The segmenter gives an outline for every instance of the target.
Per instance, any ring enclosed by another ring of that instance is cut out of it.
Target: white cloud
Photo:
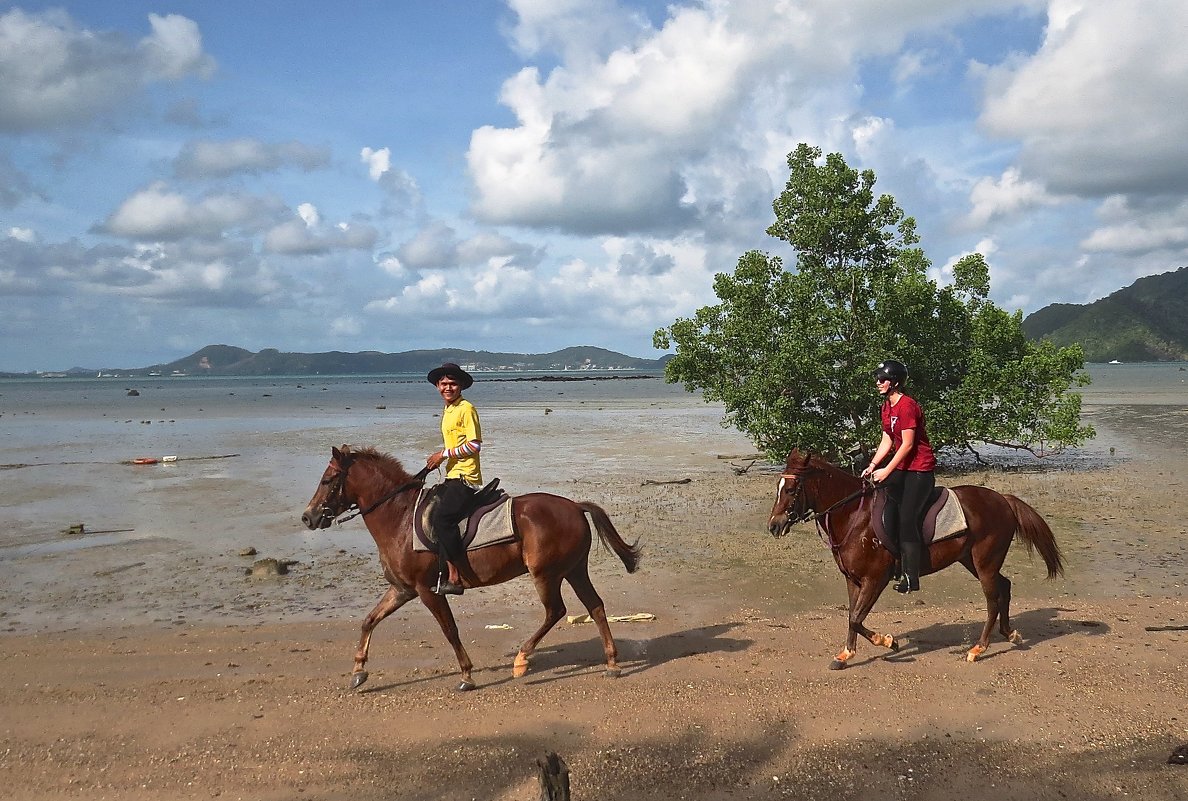
[[[599,262],[573,258],[549,274],[496,257],[474,268],[427,273],[388,298],[372,302],[365,308],[369,313],[396,317],[406,324],[410,320],[434,320],[446,313],[453,315],[459,333],[466,330],[481,332],[512,316],[519,326],[563,331],[586,336],[622,329],[624,325],[647,332],[673,321],[674,310],[691,308],[699,301],[697,289],[705,269],[705,252],[700,246],[684,241],[678,243],[612,237],[604,240]]]
[[[1046,37],[1039,51],[988,71],[986,104],[980,121],[992,134],[1022,141],[1019,164],[1027,176],[1043,181],[1052,193],[1098,197],[1127,192],[1188,190],[1188,49],[1174,32],[1188,30],[1188,4],[1176,0],[1052,0]]]
[[[143,90],[146,85],[163,80],[173,81],[189,75],[208,76],[214,68],[214,61],[202,51],[201,39],[196,24],[185,17],[149,15],[152,33],[135,45],[116,33],[83,29],[63,10],[31,14],[15,8],[0,15],[0,131],[25,132],[86,122],[113,109]]]
[[[27,243],[33,243],[36,239],[36,234],[32,229],[21,227],[10,227],[6,235],[12,239]]]
[[[754,197],[740,199],[729,191],[740,188],[753,192],[749,178],[756,168],[778,173],[787,152],[799,141],[824,141],[839,118],[855,111],[835,98],[853,98],[859,62],[867,57],[895,54],[907,34],[936,29],[973,14],[1014,8],[1034,1],[986,0],[956,4],[927,0],[893,4],[872,0],[840,6],[821,0],[774,4],[766,0],[668,6],[668,18],[655,30],[640,19],[613,50],[583,45],[580,20],[602,8],[598,0],[564,2],[554,8],[536,0],[514,3],[522,24],[512,32],[527,50],[547,46],[563,60],[546,74],[528,66],[504,83],[500,101],[516,115],[514,127],[482,126],[472,133],[467,161],[476,192],[472,210],[481,221],[559,229],[580,234],[679,231],[694,226],[712,226],[723,210],[754,206]]]
[[[897,58],[892,71],[892,78],[896,85],[901,88],[911,83],[920,76],[928,74],[931,69],[930,60],[934,54],[918,50],[901,53]]]
[[[559,54],[570,64],[592,60],[636,37],[649,28],[647,20],[639,13],[628,9],[612,0],[508,0],[508,4],[518,17],[511,31],[511,39],[518,52],[530,58],[548,50]]]
[[[1,280],[8,292],[68,299],[83,297],[116,297],[181,307],[244,308],[258,305],[267,298],[283,291],[289,280],[272,270],[242,243],[189,241],[156,243],[147,245],[82,247],[77,241],[43,244],[8,238],[0,240],[0,263],[9,266],[8,275]]]
[[[309,146],[295,141],[270,145],[251,138],[240,138],[221,142],[205,140],[190,142],[184,146],[174,163],[175,174],[191,178],[224,177],[238,173],[257,174],[293,166],[308,172],[326,166],[330,158],[328,149]]]
[[[215,193],[193,200],[159,182],[133,194],[123,202],[101,227],[104,232],[133,239],[155,241],[171,241],[189,237],[218,237],[232,230],[257,231],[278,215],[281,207],[279,201],[238,193]]]
[[[1136,256],[1157,252],[1169,253],[1171,257],[1180,260],[1188,256],[1188,200],[1183,200],[1168,208],[1136,209],[1124,197],[1112,197],[1102,204],[1099,213],[1105,223],[1092,231],[1080,244],[1085,251],[1092,253],[1102,252]]]
[[[379,237],[376,229],[369,225],[341,223],[330,227],[313,226],[302,216],[279,224],[268,231],[264,239],[264,250],[276,253],[292,255],[321,255],[340,250],[364,250],[372,248]]]
[[[201,34],[195,21],[176,14],[164,15],[148,14],[153,33],[141,41],[139,46],[145,55],[145,62],[151,74],[171,80],[177,80],[192,74],[210,78],[215,67],[214,60],[203,52]]]
[[[315,206],[309,203],[303,203],[298,206],[297,211],[298,215],[304,222],[306,226],[311,228],[316,226],[319,222],[320,218],[319,212]]]
[[[368,166],[369,175],[372,181],[378,181],[391,169],[390,154],[389,148],[373,149],[369,147],[363,147],[360,153],[361,161]]]
[[[522,267],[538,265],[542,255],[540,249],[514,240],[493,231],[481,231],[466,239],[460,239],[454,228],[439,220],[433,220],[424,226],[409,240],[398,247],[395,254],[394,273],[398,274],[405,269],[412,270],[451,269],[464,266],[480,266],[497,261],[503,264],[514,262]]]
[[[438,220],[423,228],[410,240],[397,248],[397,255],[401,263],[411,269],[418,270],[450,267],[456,264],[457,237],[455,230]]]
[[[1006,169],[998,180],[988,177],[981,178],[975,184],[970,193],[971,210],[966,219],[967,224],[972,227],[982,226],[997,218],[1016,214],[1038,206],[1059,204],[1059,199],[1049,195],[1040,182],[1023,179],[1018,168],[1013,167]]]
[[[353,316],[343,316],[332,320],[330,326],[330,333],[335,336],[342,337],[352,337],[357,336],[363,332],[363,326],[361,321],[357,318]]]

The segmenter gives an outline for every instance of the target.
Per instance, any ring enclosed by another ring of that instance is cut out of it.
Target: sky
[[[608,0],[456,1],[80,0],[62,3],[0,4],[0,371],[135,367],[182,358],[210,343],[301,352],[442,348],[541,353],[582,344],[653,358],[652,332],[715,302],[712,279],[753,248],[796,261],[783,243],[767,235],[774,200],[788,180],[787,156],[803,141],[876,173],[877,185],[915,219],[936,282],[949,283],[952,263],[974,251],[987,257],[995,303],[1027,314],[1054,302],[1089,303],[1146,276],[1178,269],[1188,259],[1188,4],[1178,0],[718,0],[637,3]]]

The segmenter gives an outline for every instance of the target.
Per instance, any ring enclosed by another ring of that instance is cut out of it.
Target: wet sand
[[[527,579],[468,593],[453,603],[481,688],[458,694],[454,657],[427,611],[414,603],[377,628],[363,692],[345,691],[359,624],[384,589],[368,534],[358,522],[323,532],[303,532],[296,521],[335,442],[366,443],[355,428],[241,435],[236,459],[151,466],[43,467],[5,471],[6,486],[26,500],[0,564],[0,795],[13,798],[508,799],[537,798],[534,759],[548,748],[567,759],[575,799],[920,798],[1188,798],[1188,766],[1166,765],[1169,752],[1188,737],[1188,631],[1188,526],[1185,520],[1185,408],[1174,404],[1086,407],[1101,436],[1085,456],[1012,470],[968,470],[939,477],[946,484],[976,483],[1019,495],[1045,515],[1065,553],[1066,577],[1046,582],[1042,565],[1014,547],[1005,570],[1014,583],[1014,624],[1026,640],[1022,648],[998,640],[977,664],[963,659],[985,617],[980,590],[959,567],[927,578],[919,596],[884,595],[867,622],[902,639],[897,655],[863,644],[852,667],[833,673],[826,666],[844,641],[844,586],[828,550],[807,525],[776,541],[763,530],[774,489],[773,466],[760,464],[737,476],[751,448],[703,409],[666,448],[649,447],[655,416],[691,414],[683,409],[494,409],[483,418],[505,450],[534,456],[497,470],[513,491],[543,489],[603,504],[625,537],[644,545],[644,565],[631,577],[611,555],[596,550],[591,573],[612,615],[652,612],[654,621],[614,624],[625,676],[603,679],[601,650],[592,626],[562,623],[545,639],[525,679],[510,678],[511,657],[541,616]],[[579,423],[591,455],[580,464],[547,445]],[[248,579],[243,570],[261,555],[298,561],[286,577]],[[92,530],[133,528],[122,534],[59,535],[77,516]],[[404,445],[403,457],[432,447],[429,439]],[[570,613],[584,611],[567,590]]]

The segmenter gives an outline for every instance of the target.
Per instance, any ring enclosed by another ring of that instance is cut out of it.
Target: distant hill
[[[161,375],[311,375],[425,373],[444,362],[455,362],[469,370],[542,371],[603,370],[662,371],[667,357],[657,360],[637,358],[596,347],[579,346],[544,354],[501,353],[452,349],[422,350],[388,353],[373,351],[356,352],[294,353],[265,349],[255,353],[242,348],[224,345],[210,345],[188,356],[171,362],[135,368],[104,368],[101,372],[128,376]]]
[[[1024,319],[1023,328],[1029,339],[1049,339],[1059,345],[1081,344],[1088,362],[1188,360],[1188,267],[1176,271],[1142,278],[1105,298],[1086,305],[1053,304],[1040,309]]]

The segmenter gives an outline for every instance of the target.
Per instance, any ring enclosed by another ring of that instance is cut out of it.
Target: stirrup
[[[897,592],[906,594],[911,593],[918,592],[920,589],[918,578],[914,581],[909,581],[908,577],[905,574],[894,587]]]
[[[439,573],[437,585],[431,590],[439,596],[450,595],[460,595],[464,594],[464,588],[459,584],[454,583],[445,578]]]

